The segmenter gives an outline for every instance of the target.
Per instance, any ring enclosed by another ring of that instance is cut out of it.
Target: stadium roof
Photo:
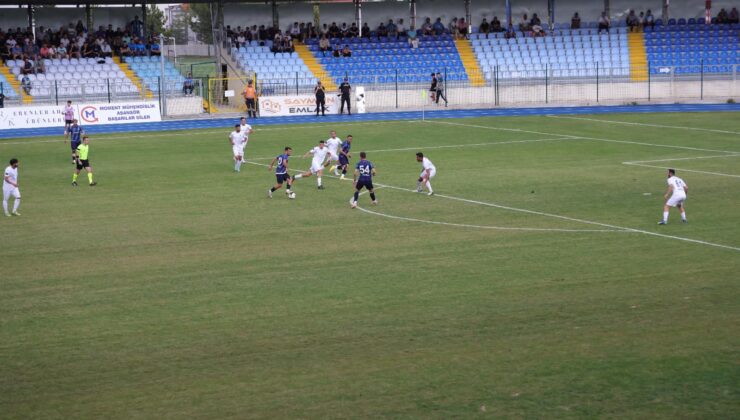
[[[35,6],[40,5],[55,5],[78,6],[82,7],[89,3],[98,7],[127,5],[130,6],[138,6],[142,4],[142,1],[108,0],[103,0],[103,3],[99,3],[90,1],[70,0],[39,0],[27,2],[9,1],[0,0],[0,5],[5,5],[23,7],[27,7],[29,3]],[[279,0],[276,3],[352,3],[353,0]],[[272,0],[220,0],[224,3],[238,3],[271,4]],[[147,0],[145,4],[174,4],[172,0]],[[216,3],[216,0],[190,0],[183,3]],[[363,3],[380,1],[378,0],[363,0]],[[405,1],[403,0],[390,0],[393,1]]]

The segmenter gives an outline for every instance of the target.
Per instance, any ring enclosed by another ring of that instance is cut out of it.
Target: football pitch
[[[255,122],[241,173],[234,173],[228,135],[232,128],[91,136],[90,159],[99,185],[72,187],[69,147],[58,137],[0,140],[3,168],[11,157],[20,159],[21,216],[0,219],[0,418],[434,418],[507,417],[736,418],[740,404],[740,113],[684,113],[490,118],[268,126]],[[334,129],[342,139],[352,133],[352,164],[364,150],[376,167],[377,207],[363,194],[356,210],[349,209],[353,183],[324,175],[325,190],[317,190],[315,177],[295,181],[293,201],[280,190],[269,200],[266,193],[276,180],[266,165],[287,146],[293,146],[290,170],[308,170],[311,161],[301,156]],[[686,225],[673,209],[667,226],[659,226],[669,166],[689,185]],[[420,150],[437,165],[433,197],[414,192],[421,167],[414,158]]]

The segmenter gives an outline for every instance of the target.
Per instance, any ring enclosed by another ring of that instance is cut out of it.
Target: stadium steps
[[[466,39],[455,39],[455,45],[462,62],[464,66],[469,80],[472,86],[476,87],[485,86],[485,80],[479,66],[476,55],[472,48],[470,41]]]
[[[142,94],[144,98],[148,99],[152,99],[154,95],[149,89],[145,88],[142,81],[131,68],[127,63],[121,61],[120,57],[114,55],[113,59],[114,63],[121,69],[126,76],[139,90]]]
[[[295,51],[298,55],[300,57],[317,80],[321,80],[327,91],[336,91],[338,88],[330,74],[326,71],[313,54],[305,44],[296,42],[294,45]]]
[[[20,83],[17,79],[15,75],[11,73],[9,67],[0,64],[0,71],[5,77],[5,78],[12,88],[21,95],[21,99],[23,104],[29,104],[33,102],[33,98],[31,95],[27,95],[21,87]]]
[[[630,61],[630,77],[632,81],[647,81],[648,77],[647,58],[644,36],[642,32],[637,33],[631,32],[627,34],[628,40],[628,45]]]

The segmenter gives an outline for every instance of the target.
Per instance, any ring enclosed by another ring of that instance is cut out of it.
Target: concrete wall
[[[79,20],[86,24],[85,8],[63,7],[50,8],[46,7],[37,9],[35,15],[37,28],[41,26],[57,29],[62,25],[66,25],[70,22],[76,23]],[[93,21],[96,28],[101,25],[113,24],[114,28],[119,26],[122,28],[137,15],[141,18],[142,15],[140,6],[136,8],[126,7],[107,7],[105,8],[93,8]],[[24,28],[28,26],[28,15],[27,8],[0,8],[0,28],[6,30],[10,27],[14,28],[19,27]]]

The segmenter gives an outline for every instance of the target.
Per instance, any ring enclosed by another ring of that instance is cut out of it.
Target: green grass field
[[[740,410],[740,113],[686,113],[562,118],[538,117],[272,126],[257,125],[246,152],[250,161],[238,174],[232,171],[229,129],[93,136],[90,156],[99,186],[72,188],[68,146],[49,138],[0,141],[0,159],[20,158],[21,217],[1,219],[2,259],[0,266],[0,414],[1,418],[452,418],[490,417],[733,418]],[[281,193],[265,197],[275,178],[264,166],[288,144],[295,148],[291,168],[306,170],[311,161],[299,157],[333,128],[342,136],[354,134],[353,163],[363,150],[377,166],[378,207],[362,195],[359,210],[350,210],[351,183],[327,176],[320,192],[313,178],[298,180],[295,201]],[[689,186],[688,226],[673,211],[668,226],[658,226],[666,183],[664,167],[674,166]],[[413,193],[420,168],[413,155],[420,149],[437,165],[434,197]],[[592,119],[648,124],[612,124]]]

